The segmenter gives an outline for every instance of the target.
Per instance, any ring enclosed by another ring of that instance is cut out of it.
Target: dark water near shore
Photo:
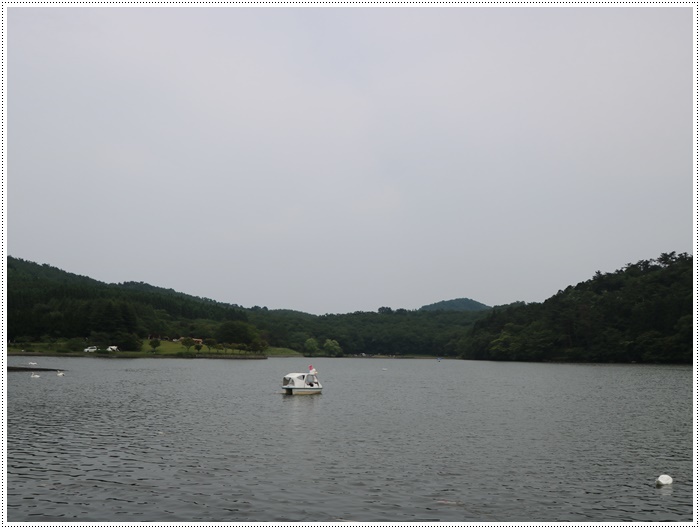
[[[285,358],[256,361],[56,358],[9,357],[7,365],[37,365],[67,369],[64,378],[44,371],[38,379],[20,371],[7,373],[7,521],[12,522],[504,522],[688,522],[693,521],[693,370],[689,366],[555,365],[456,361],[368,359],[313,359],[325,388],[322,395],[284,396],[279,386],[284,373],[305,370],[309,359]],[[672,486],[657,489],[653,481],[662,473],[675,478]]]

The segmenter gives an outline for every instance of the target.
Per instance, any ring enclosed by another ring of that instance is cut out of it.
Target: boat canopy
[[[313,385],[318,384],[318,379],[314,374],[304,373],[289,373],[283,377],[282,386],[286,386],[301,387]]]

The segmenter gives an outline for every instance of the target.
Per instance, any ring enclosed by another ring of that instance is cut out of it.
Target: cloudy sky
[[[381,306],[412,309],[440,300],[468,297],[489,305],[542,301],[567,286],[665,252],[693,252],[693,23],[691,7],[330,7],[107,7],[10,7],[7,22],[7,254],[108,282],[138,281],[239,305],[295,309],[317,314],[375,310]]]

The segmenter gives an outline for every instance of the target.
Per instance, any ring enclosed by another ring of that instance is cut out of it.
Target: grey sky
[[[665,251],[693,252],[693,17],[691,7],[513,7],[291,8],[143,7],[43,8],[13,7],[7,15],[7,254],[110,282],[139,281],[239,305],[297,309],[317,314],[375,310],[380,306],[413,309],[438,300],[468,297],[489,305],[546,299],[564,287]]]

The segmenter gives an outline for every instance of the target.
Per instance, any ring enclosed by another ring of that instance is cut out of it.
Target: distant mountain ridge
[[[458,299],[446,300],[422,306],[419,310],[424,311],[481,311],[493,308],[474,300],[467,298],[456,298]]]

